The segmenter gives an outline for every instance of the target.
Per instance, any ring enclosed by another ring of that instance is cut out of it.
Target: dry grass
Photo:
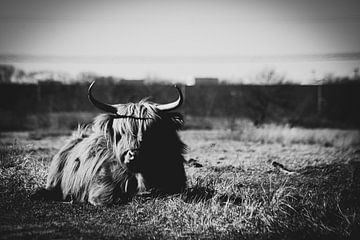
[[[51,134],[1,134],[0,161],[0,238],[7,239],[31,238],[94,239],[154,239],[184,238],[191,239],[205,238],[262,239],[277,238],[286,239],[344,239],[349,237],[351,233],[360,223],[359,215],[360,185],[356,176],[360,171],[356,166],[347,163],[359,160],[359,151],[355,138],[351,140],[346,138],[359,134],[334,130],[313,130],[284,128],[269,126],[258,129],[248,129],[241,132],[227,131],[185,131],[181,133],[183,140],[190,146],[186,159],[191,161],[186,166],[190,186],[184,193],[170,196],[139,196],[126,205],[117,205],[106,208],[98,208],[85,204],[30,201],[28,197],[38,187],[44,184],[46,176],[46,169],[52,156],[64,141],[65,137]],[[298,174],[286,175],[276,171],[270,164],[273,159],[298,170]]]
[[[352,130],[324,129],[308,129],[297,127],[282,126],[273,124],[264,125],[258,128],[251,125],[250,123],[241,129],[228,134],[227,138],[245,141],[249,141],[267,143],[297,144],[317,144],[325,146],[348,147],[360,145],[360,131]]]
[[[187,115],[185,128],[190,129],[194,129],[207,133],[205,138],[212,138],[216,137],[218,139],[256,142],[265,143],[298,144],[317,144],[325,146],[348,147],[360,145],[360,130],[358,129],[349,130],[333,129],[320,128],[314,129],[309,129],[301,127],[292,127],[288,125],[268,124],[264,124],[260,126],[255,126],[252,121],[246,119],[238,118],[192,117]],[[213,130],[210,132],[206,130]]]

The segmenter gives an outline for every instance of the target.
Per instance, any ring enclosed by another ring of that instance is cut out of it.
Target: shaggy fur
[[[117,105],[118,114],[126,117],[121,117],[108,114],[99,115],[89,128],[79,128],[60,151],[55,155],[50,165],[46,188],[37,193],[37,198],[68,200],[73,200],[82,202],[87,201],[94,205],[106,205],[118,202],[126,202],[134,195],[145,191],[154,190],[159,193],[175,193],[183,191],[186,186],[186,178],[183,164],[184,160],[183,155],[185,146],[178,136],[177,131],[182,125],[183,121],[180,115],[176,113],[160,111],[154,104],[144,100],[137,103],[133,103]],[[129,163],[125,161],[131,151],[136,153],[135,159]]]

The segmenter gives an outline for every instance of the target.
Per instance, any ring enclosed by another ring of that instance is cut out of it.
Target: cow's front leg
[[[113,203],[114,201],[114,188],[113,184],[99,183],[94,183],[90,186],[88,198],[88,202],[92,204],[92,205],[99,206],[109,205]]]
[[[123,203],[127,202],[137,193],[139,188],[138,177],[124,168],[118,165],[111,163],[107,163],[102,166],[99,170],[96,176],[89,187],[88,200],[90,203],[96,206],[105,205],[109,205],[115,203]]]

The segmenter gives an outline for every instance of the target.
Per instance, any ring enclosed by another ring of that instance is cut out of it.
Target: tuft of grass
[[[37,156],[35,152],[26,148],[18,143],[11,145],[2,145],[0,148],[0,160],[1,158],[0,167],[1,171],[0,178],[1,183],[0,187],[2,193],[8,194],[25,193],[29,193],[33,191],[37,188],[44,185],[47,172],[47,167],[49,160],[49,158],[41,156]]]
[[[287,125],[266,124],[259,127],[249,124],[245,124],[240,130],[229,131],[219,138],[224,139],[229,139],[234,140],[267,143],[296,144],[309,144],[313,145],[316,144],[328,147],[353,147],[360,146],[360,131],[358,130],[323,129],[307,129],[299,127],[291,127]]]

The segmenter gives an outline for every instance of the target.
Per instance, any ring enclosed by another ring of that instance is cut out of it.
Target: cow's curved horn
[[[177,89],[179,96],[177,100],[173,102],[166,104],[159,104],[158,103],[157,108],[163,111],[170,111],[175,109],[181,106],[183,102],[183,96],[181,91],[179,87],[175,85],[176,90]]]
[[[102,110],[109,113],[117,114],[117,108],[116,108],[111,105],[103,103],[95,99],[92,95],[92,88],[95,82],[94,80],[90,85],[88,91],[88,98],[89,100],[93,105],[101,110]]]

